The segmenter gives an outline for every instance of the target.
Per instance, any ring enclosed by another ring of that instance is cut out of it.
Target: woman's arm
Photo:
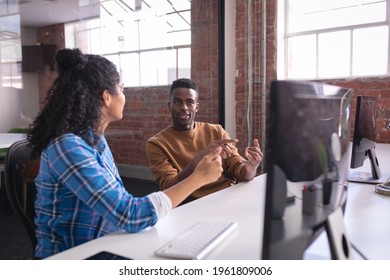
[[[199,162],[195,168],[194,172],[186,178],[170,188],[163,192],[171,199],[173,208],[177,206],[192,193],[198,189],[202,186],[217,180],[221,175],[223,171],[222,164],[222,160],[220,154],[223,148],[219,147],[213,151],[202,158]]]
[[[158,221],[153,205],[148,197],[134,197],[126,191],[120,178],[115,172],[115,170],[110,170],[105,151],[100,155],[81,138],[74,135],[69,134],[60,138],[47,150],[50,168],[48,171],[51,175],[51,180],[56,181],[60,188],[65,188],[78,198],[79,202],[70,197],[62,197],[64,203],[69,204],[69,208],[75,208],[73,203],[78,203],[77,208],[81,212],[90,213],[91,209],[109,221],[119,229],[125,230],[129,232],[136,232],[154,224]]]

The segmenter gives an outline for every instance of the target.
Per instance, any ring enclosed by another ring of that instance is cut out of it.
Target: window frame
[[[367,77],[390,76],[390,57],[389,53],[390,49],[390,0],[386,0],[386,16],[385,20],[368,23],[341,26],[325,28],[321,28],[309,30],[293,32],[288,32],[288,13],[287,6],[289,0],[278,0],[277,13],[278,13],[277,20],[277,75],[278,79],[308,79],[312,80],[323,79],[352,78],[363,77]],[[353,36],[353,32],[357,30],[362,30],[366,28],[378,27],[383,26],[387,27],[387,50],[386,71],[382,74],[353,74],[354,72],[353,58],[354,54],[352,50],[354,46]],[[346,31],[350,32],[350,46],[349,69],[349,75],[333,76],[323,76],[319,75],[319,56],[320,58],[318,39],[319,35],[339,31]],[[288,39],[295,38],[307,35],[313,35],[316,37],[315,42],[315,75],[310,77],[304,76],[300,77],[295,76],[295,77],[288,76],[288,67],[289,61],[288,56],[289,52]]]

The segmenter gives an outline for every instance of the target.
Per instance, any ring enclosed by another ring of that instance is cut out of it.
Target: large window
[[[279,0],[278,23],[278,78],[297,79],[336,78],[389,75],[389,5],[390,0]]]
[[[22,56],[21,49],[21,41],[20,36],[21,32],[20,27],[20,17],[18,14],[4,15],[3,17],[2,13],[7,11],[3,10],[0,13],[1,20],[0,18],[0,87],[7,87],[22,88],[21,65]]]
[[[191,2],[187,0],[152,0],[146,1],[100,0],[100,17],[95,19],[66,25],[66,41],[67,47],[79,47],[85,52],[100,54],[114,62],[121,73],[124,84],[128,87],[166,85],[179,77],[189,77],[191,61],[191,21],[190,10]]]

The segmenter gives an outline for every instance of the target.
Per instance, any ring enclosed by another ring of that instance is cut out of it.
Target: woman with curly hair
[[[37,191],[35,206],[36,214],[35,218],[37,245],[35,252],[35,258],[44,258],[115,231],[138,232],[154,224],[201,186],[218,179],[222,173],[221,160],[218,151],[204,158],[190,177],[164,192],[157,192],[137,198],[128,193],[124,187],[105,137],[104,132],[110,122],[122,119],[125,100],[121,80],[114,64],[102,56],[84,54],[78,49],[61,49],[56,56],[58,76],[48,91],[46,104],[35,120],[28,137],[34,152],[40,155],[40,170],[35,180]]]

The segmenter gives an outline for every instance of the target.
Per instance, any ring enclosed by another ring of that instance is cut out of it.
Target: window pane
[[[353,50],[352,71],[353,75],[382,75],[387,73],[388,47],[388,26],[384,26],[380,27],[353,30]]]
[[[360,24],[378,22],[386,20],[386,0],[303,0],[289,0],[288,3],[288,32],[295,32],[320,29],[327,28]]]
[[[119,55],[106,55],[105,57],[109,60],[114,63],[118,72],[120,72],[120,60]]]
[[[349,76],[350,62],[350,31],[343,31],[337,32],[325,33],[319,34],[318,38],[319,56],[319,77],[342,77]]]
[[[121,36],[122,41],[121,44],[122,44],[121,49],[124,51],[137,51],[141,48],[139,48],[138,26],[138,21],[130,20],[123,22],[124,26],[123,31],[124,29],[124,32]]]
[[[165,23],[161,18],[153,18],[146,20],[140,21],[139,25],[140,29],[139,35],[140,39],[140,49],[147,49],[163,47],[170,45],[167,37],[168,27]]]
[[[0,43],[0,60],[3,64],[3,62],[16,62],[22,60],[21,44],[20,33],[21,35],[20,26],[20,15],[12,15],[1,18],[0,31],[1,40]]]
[[[136,87],[140,86],[140,82],[139,63],[139,54],[124,54],[122,55],[121,56],[121,67],[120,71],[124,85],[127,87]]]
[[[160,52],[156,52],[157,54],[160,58],[157,64],[158,70],[158,85],[167,85],[168,83],[169,77],[169,73],[171,70],[176,71],[176,64],[177,66],[176,59],[176,49],[172,50],[168,50]]]
[[[68,48],[77,48],[76,35],[76,24],[72,23],[69,23],[64,25],[65,35],[65,47]]]
[[[2,81],[1,86],[4,87],[12,87],[12,76],[11,63],[1,63],[1,73]]]
[[[1,79],[0,84],[1,87],[5,87],[22,88],[21,68],[20,63],[13,62],[11,63],[1,63],[0,71],[1,75]]]
[[[105,5],[101,5],[100,11],[101,23],[101,34],[102,46],[101,46],[103,54],[108,54],[115,53],[119,52],[119,41],[123,32],[122,28],[123,28],[122,22],[118,18],[113,15],[117,15],[115,14],[116,8],[111,8],[114,10],[107,10],[102,7],[117,7],[117,3],[111,3],[112,1],[106,1]]]
[[[85,53],[89,53],[89,44],[88,31],[87,31],[83,30],[85,31],[80,31],[76,33],[76,35],[77,47],[81,49],[81,51]]]
[[[315,35],[308,35],[304,36],[295,37],[288,39],[288,55],[287,78],[316,78],[316,39]]]
[[[90,30],[90,53],[95,54],[102,54],[101,49],[101,36],[100,29],[94,29]]]
[[[175,50],[167,50],[165,51],[161,51],[145,52],[141,53],[141,86],[160,85],[167,85],[168,83],[169,69],[176,67]]]
[[[172,32],[168,33],[169,42],[170,46],[181,45],[186,45],[191,44],[191,31],[189,30],[184,31]]]
[[[174,79],[183,77],[190,78],[191,74],[191,49],[189,48],[185,48],[181,49],[178,49],[178,77],[174,77]],[[174,80],[169,80],[170,85],[173,81]]]
[[[22,82],[22,78],[21,63],[13,63],[11,67],[12,77],[12,86],[16,88],[22,88],[23,84]]]
[[[191,17],[190,16],[190,11],[185,11],[187,12],[175,13],[167,14],[165,17],[166,23],[170,26],[170,30],[172,31],[189,30],[190,28]]]

